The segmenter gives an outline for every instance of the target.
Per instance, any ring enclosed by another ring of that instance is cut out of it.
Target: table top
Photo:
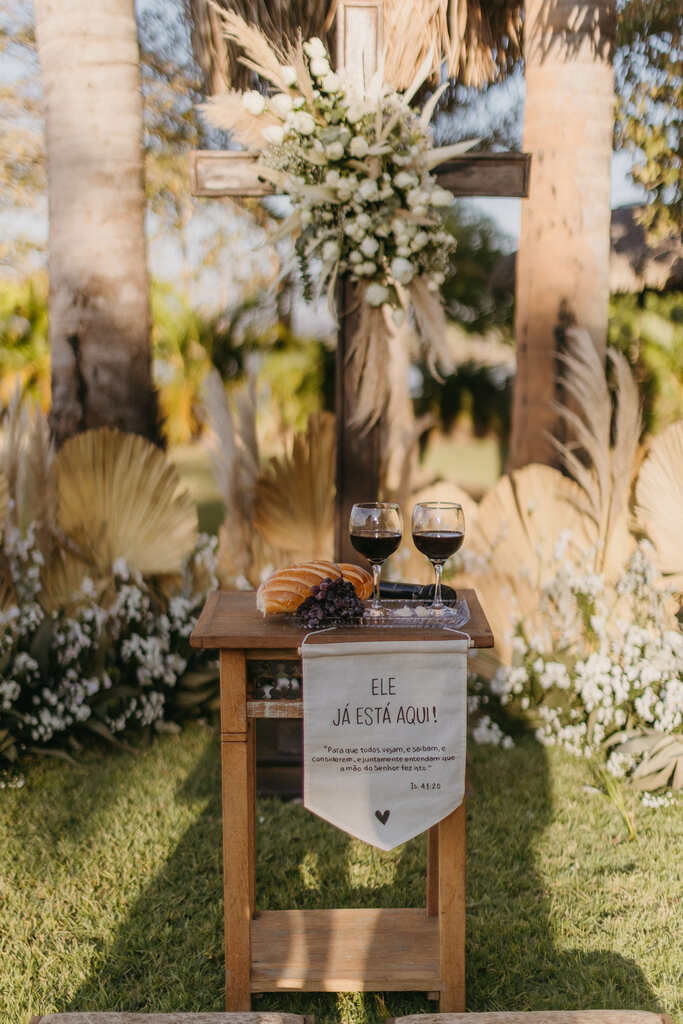
[[[293,622],[290,618],[281,615],[265,616],[256,609],[256,596],[254,591],[217,591],[210,593],[191,637],[192,646],[202,648],[269,650],[279,649],[297,650],[307,631]],[[450,634],[441,629],[393,626],[389,629],[371,628],[364,630],[335,630],[334,634],[320,634],[320,642],[348,639],[356,641],[363,639],[373,640],[448,639]],[[468,602],[471,619],[460,629],[471,637],[473,648],[488,648],[494,645],[493,634],[474,590],[462,588],[457,594]]]

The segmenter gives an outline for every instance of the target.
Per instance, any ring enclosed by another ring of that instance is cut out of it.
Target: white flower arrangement
[[[306,296],[326,291],[332,309],[336,282],[342,276],[358,285],[363,312],[351,352],[358,366],[359,418],[377,417],[386,396],[385,374],[372,372],[365,389],[361,377],[370,352],[376,370],[385,362],[391,325],[381,309],[414,310],[416,329],[426,349],[430,366],[448,369],[450,361],[439,289],[449,273],[456,240],[443,227],[440,211],[453,201],[449,192],[440,187],[432,171],[440,163],[470,148],[471,143],[433,149],[429,123],[442,89],[437,90],[420,115],[409,104],[432,68],[428,59],[405,94],[382,83],[378,73],[362,95],[346,74],[332,72],[326,46],[316,37],[277,52],[259,31],[232,12],[223,13],[226,36],[245,51],[244,63],[277,89],[273,95],[228,92],[214,97],[205,107],[208,118],[248,145],[260,144],[259,171],[262,177],[289,196],[294,210],[277,232],[277,237],[293,236]]]
[[[677,768],[677,757],[683,766],[683,637],[674,614],[675,606],[652,560],[652,550],[642,541],[614,587],[596,572],[577,573],[569,566],[563,567],[543,590],[541,609],[555,641],[549,649],[539,637],[528,635],[523,620],[514,623],[512,664],[499,667],[490,688],[503,705],[516,705],[536,720],[536,738],[545,745],[560,745],[578,757],[593,757],[611,749],[605,765],[613,776],[630,779],[639,788],[657,788],[671,782],[675,789],[683,785],[683,772]],[[662,752],[650,772],[647,757],[651,749]]]

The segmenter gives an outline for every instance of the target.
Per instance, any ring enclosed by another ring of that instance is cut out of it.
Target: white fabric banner
[[[464,795],[466,740],[466,662],[469,637],[456,636],[434,641],[377,641],[322,644],[308,641],[302,646],[304,718],[304,806],[349,834],[384,850],[392,849],[443,819],[461,803]]]

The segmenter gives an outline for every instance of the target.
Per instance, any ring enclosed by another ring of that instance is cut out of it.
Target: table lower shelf
[[[425,909],[401,908],[397,909],[342,909],[265,911],[258,913],[252,923],[252,957],[251,988],[252,992],[295,991],[438,991],[440,986],[439,930],[438,917],[429,917]]]

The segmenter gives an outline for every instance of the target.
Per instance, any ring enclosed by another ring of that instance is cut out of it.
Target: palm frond
[[[335,418],[327,412],[311,415],[305,433],[295,435],[290,454],[271,459],[257,484],[255,494],[254,524],[261,537],[272,547],[286,552],[298,561],[332,557],[335,483]]]
[[[23,454],[30,422],[30,407],[22,392],[21,388],[18,384],[11,397],[2,421],[2,445],[0,449],[0,469],[4,474],[7,485],[12,514],[16,518],[16,511],[21,504],[20,499],[23,482],[22,476],[23,466]]]
[[[4,474],[0,471],[0,542],[3,536],[6,522],[9,505],[9,488],[7,480]]]
[[[597,528],[595,568],[614,579],[632,552],[634,543],[628,529],[629,498],[641,425],[637,388],[625,358],[610,349],[609,356],[615,371],[614,408],[603,362],[587,330],[583,328],[571,328],[566,332],[570,349],[560,357],[565,367],[560,383],[572,402],[558,403],[555,408],[567,427],[571,441],[566,443],[553,439],[564,465],[584,491],[585,502]]]
[[[662,572],[675,577],[683,589],[683,461],[683,420],[669,426],[653,440],[639,473],[636,486],[636,514],[639,526],[647,534],[656,549],[658,565]]]
[[[23,457],[22,482],[21,493],[18,497],[18,519],[23,529],[31,522],[36,523],[43,536],[40,546],[44,553],[57,528],[57,506],[55,464],[55,450],[47,419],[40,409],[36,407],[33,411],[28,429]]]
[[[213,95],[199,107],[209,122],[216,127],[228,131],[233,134],[236,140],[247,148],[261,149],[265,143],[263,131],[268,125],[275,125],[280,123],[275,116],[266,111],[257,117],[249,113],[244,106],[241,93],[231,90]]]
[[[102,576],[110,573],[114,560],[121,558],[144,575],[170,574],[179,572],[196,541],[197,527],[196,508],[188,492],[182,489],[177,470],[157,447],[139,436],[108,428],[84,432],[68,440],[59,451],[56,460],[58,507],[58,524],[96,573]]]
[[[242,64],[261,78],[270,82],[283,90],[287,90],[287,84],[281,69],[286,62],[286,54],[274,40],[270,40],[261,30],[234,11],[215,6],[222,20],[226,38],[231,42],[238,44],[245,55],[239,58]]]

